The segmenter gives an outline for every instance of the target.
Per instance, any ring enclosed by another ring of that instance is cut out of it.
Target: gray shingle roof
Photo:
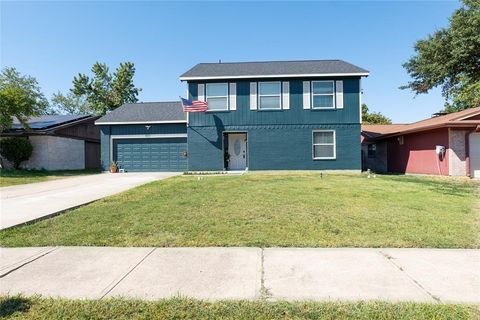
[[[198,64],[180,76],[180,80],[194,80],[224,78],[251,78],[293,76],[320,76],[345,75],[368,76],[369,72],[366,70],[344,61],[340,60],[306,60],[304,61],[287,61],[253,62],[217,63],[202,63]]]
[[[186,115],[184,114],[182,106],[180,102],[150,102],[146,103],[130,103],[124,104],[118,108],[108,113],[96,121],[96,124],[109,123],[113,124],[116,123],[143,123],[166,122],[182,122],[186,121]]]

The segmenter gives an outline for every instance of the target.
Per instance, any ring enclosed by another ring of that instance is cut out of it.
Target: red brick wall
[[[445,175],[449,175],[448,152],[448,128],[410,134],[403,136],[404,144],[400,146],[397,137],[388,140],[388,151],[387,161],[388,171],[402,173],[411,173]],[[446,151],[445,156],[442,161],[438,160],[435,150],[437,145],[442,145],[446,147]]]

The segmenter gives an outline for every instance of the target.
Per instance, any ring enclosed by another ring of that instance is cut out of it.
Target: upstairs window
[[[336,151],[335,130],[319,130],[317,131],[313,131],[313,159],[336,159]]]
[[[281,109],[281,82],[258,82],[258,108],[261,110],[272,110]]]
[[[228,110],[228,83],[207,83],[206,86],[206,101],[208,105],[208,110],[218,111],[219,110]]]
[[[334,87],[334,81],[312,81],[312,109],[333,109],[335,105],[334,104],[334,96],[335,92]]]

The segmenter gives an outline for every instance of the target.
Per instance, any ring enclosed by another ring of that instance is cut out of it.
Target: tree
[[[0,155],[12,163],[15,169],[19,169],[21,162],[28,160],[31,156],[33,151],[33,147],[29,140],[25,138],[15,137],[10,137],[0,140]]]
[[[461,8],[455,11],[450,19],[449,27],[441,29],[430,35],[425,39],[417,41],[415,45],[415,55],[403,65],[413,80],[400,88],[404,89],[410,89],[416,94],[426,93],[433,88],[442,86],[442,93],[445,98],[445,112],[453,112],[480,106],[480,0],[464,0]]]
[[[362,104],[362,123],[365,124],[390,124],[392,123],[391,119],[390,119],[379,112],[375,112],[369,113],[369,109],[367,105],[366,104]]]
[[[23,126],[28,130],[28,118],[46,113],[48,105],[48,102],[41,91],[36,79],[27,75],[21,75],[14,67],[9,67],[2,70],[0,74],[0,132],[11,128],[13,121],[13,117],[16,117]]]
[[[65,95],[59,92],[53,94],[51,101],[50,112],[58,114],[69,114],[78,115],[95,113],[90,107],[84,96],[77,96],[72,93],[71,92]]]
[[[137,97],[141,89],[135,87],[133,83],[133,79],[135,72],[134,64],[130,62],[122,63],[116,70],[113,75],[109,73],[109,69],[106,64],[97,62],[93,66],[91,70],[94,75],[92,78],[84,74],[79,74],[76,78],[74,76],[72,93],[78,97],[84,97],[92,110],[99,114],[103,115],[108,111],[116,108],[125,103],[133,103],[138,101]]]

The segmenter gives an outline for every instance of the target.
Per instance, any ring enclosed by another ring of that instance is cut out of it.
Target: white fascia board
[[[295,78],[318,77],[331,77],[364,76],[366,77],[369,76],[369,72],[365,72],[363,73],[334,73],[326,74],[328,73],[318,74],[298,74],[276,75],[253,75],[231,76],[222,76],[200,77],[180,77],[180,81],[199,80],[206,80],[229,79],[250,79],[273,78]]]
[[[115,122],[100,122],[96,121],[95,124],[96,125],[116,125],[135,124],[159,124],[178,123],[187,123],[187,121],[185,120],[173,120],[169,121],[135,121]]]

